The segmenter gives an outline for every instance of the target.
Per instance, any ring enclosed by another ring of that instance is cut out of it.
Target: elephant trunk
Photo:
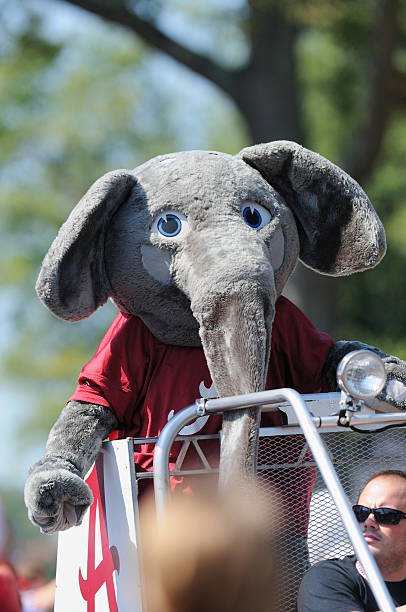
[[[265,388],[266,376],[270,352],[271,327],[274,313],[274,296],[264,296],[259,288],[248,283],[245,290],[237,285],[231,295],[219,300],[217,311],[213,318],[213,313],[204,313],[200,325],[200,333],[205,354],[219,396],[227,396],[260,391]],[[220,486],[225,487],[234,479],[251,478],[255,475],[260,411],[256,406],[251,408],[227,412],[223,416],[220,469]],[[215,327],[210,323],[214,318],[216,322]]]
[[[199,331],[208,366],[214,383],[220,397],[256,392],[264,389],[270,353],[271,330],[276,296],[273,270],[263,242],[251,239],[249,245],[240,245],[239,256],[234,250],[233,257],[225,251],[224,240],[222,256],[207,262],[207,251],[201,250],[203,257],[198,268],[194,267],[199,258],[193,258],[193,267],[189,267],[189,279],[188,288],[192,311],[199,324]],[[220,482],[223,487],[235,480],[254,477],[255,472],[259,423],[259,409],[255,407],[226,413],[223,418],[220,467]],[[230,270],[230,261],[235,260],[234,270]],[[198,270],[205,270],[204,276],[198,274]],[[247,275],[247,265],[250,271]]]

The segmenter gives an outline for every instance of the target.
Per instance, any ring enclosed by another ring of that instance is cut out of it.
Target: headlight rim
[[[383,389],[386,383],[386,372],[384,364],[380,356],[368,349],[359,349],[347,353],[339,362],[336,373],[339,388],[352,398],[363,401],[375,398]],[[362,394],[354,392],[354,385],[348,382],[348,378],[349,366],[354,359],[365,356],[369,358],[373,357],[382,369],[382,377],[381,382],[378,388],[369,394]]]

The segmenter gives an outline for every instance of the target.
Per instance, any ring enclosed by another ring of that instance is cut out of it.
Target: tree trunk
[[[253,143],[257,143],[280,139],[293,140],[303,144],[304,138],[298,95],[300,88],[297,81],[296,60],[295,56],[297,28],[287,20],[283,10],[265,5],[261,3],[252,2],[250,22],[252,47],[250,60],[248,66],[242,70],[232,93],[248,125]]]
[[[258,143],[281,139],[292,140],[306,146],[299,96],[301,89],[298,82],[296,66],[296,39],[299,33],[297,27],[288,20],[283,10],[252,1],[250,22],[251,26],[252,54],[248,67],[242,72],[238,81],[239,85],[231,93],[247,122],[253,143]],[[314,272],[299,263],[284,293],[302,309],[316,327],[333,335],[336,323],[337,307],[337,280]]]

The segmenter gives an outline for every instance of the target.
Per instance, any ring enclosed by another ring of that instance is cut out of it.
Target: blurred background
[[[385,225],[389,252],[377,269],[343,279],[328,279],[299,266],[286,292],[319,328],[330,332],[336,339],[360,339],[406,360],[406,3],[399,0],[288,0],[79,0],[0,0],[0,302],[1,330],[0,339],[1,413],[0,490],[13,538],[9,548],[15,564],[39,557],[49,578],[54,574],[55,538],[42,536],[28,523],[21,493],[29,465],[40,457],[49,429],[75,386],[81,366],[90,358],[114,315],[114,307],[109,303],[84,322],[70,324],[57,320],[38,302],[34,287],[40,263],[60,225],[93,181],[110,169],[134,167],[155,155],[183,149],[214,149],[234,154],[246,145],[278,139],[292,139],[330,158],[357,179],[367,192]]]

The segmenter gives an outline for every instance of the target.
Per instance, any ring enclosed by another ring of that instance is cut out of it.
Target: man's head
[[[373,555],[385,580],[398,581],[406,578],[406,519],[398,515],[391,515],[386,512],[386,516],[381,517],[379,513],[375,514],[371,512],[364,518],[361,511],[358,515],[361,529],[370,551]],[[378,473],[371,477],[360,492],[357,504],[370,509],[388,508],[400,511],[406,515],[406,472],[395,470],[387,470]],[[388,519],[395,522],[391,524],[385,524]]]

